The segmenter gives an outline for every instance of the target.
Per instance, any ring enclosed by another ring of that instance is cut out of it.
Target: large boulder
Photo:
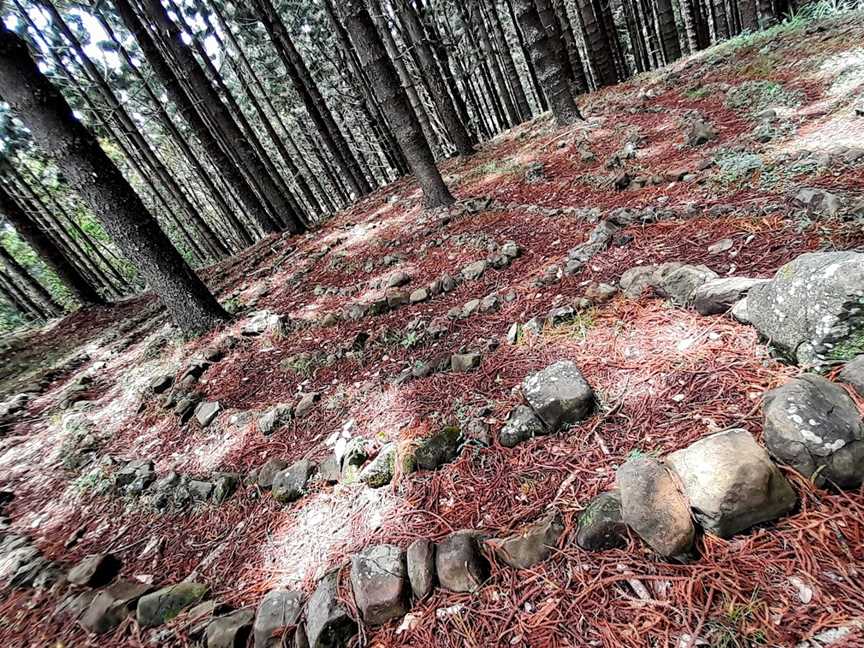
[[[764,397],[764,441],[773,455],[819,485],[831,483],[843,488],[857,488],[864,480],[864,425],[857,407],[843,388],[815,374],[805,374],[769,392]]]
[[[772,281],[752,287],[747,298],[748,318],[761,334],[802,366],[822,367],[839,362],[851,360],[864,352],[864,254],[857,252],[805,253],[779,269]]]
[[[436,545],[428,539],[421,538],[414,541],[407,549],[406,560],[408,577],[414,596],[418,599],[423,599],[431,592],[435,581],[435,557]]]
[[[698,522],[709,533],[726,538],[757,524],[773,520],[789,512],[795,506],[796,496],[788,482],[771,460],[764,448],[758,445],[750,433],[742,429],[733,429],[708,436],[668,456],[666,462],[678,476]]]
[[[297,625],[301,614],[303,596],[301,592],[276,589],[267,593],[258,606],[253,627],[254,644],[255,648],[276,648],[283,645],[283,635],[289,628]]]
[[[191,582],[182,582],[174,585],[168,586],[143,596],[139,599],[137,607],[137,622],[143,628],[153,627],[163,624],[172,619],[185,609],[200,602],[208,591],[207,585]]]
[[[383,544],[369,547],[352,557],[351,580],[355,601],[364,621],[370,625],[381,625],[395,618],[401,617],[408,611],[407,600],[408,583],[405,554],[398,546]]]
[[[574,423],[585,418],[591,413],[594,403],[593,391],[576,365],[571,360],[557,362],[525,378],[522,384],[522,391],[528,403],[551,432],[557,430],[563,425]]]
[[[559,514],[552,514],[526,527],[513,536],[501,539],[490,539],[486,541],[487,546],[493,551],[498,558],[515,569],[527,569],[547,559],[556,546],[564,528]]]
[[[307,483],[315,471],[316,465],[308,459],[303,459],[296,462],[286,469],[279,472],[273,477],[272,492],[274,498],[281,503],[288,503],[298,500],[305,492]]]
[[[477,590],[487,577],[488,571],[488,565],[480,550],[477,533],[471,531],[458,531],[449,535],[437,546],[435,560],[437,576],[442,587],[454,592],[471,592]]]
[[[334,571],[326,575],[319,583],[309,600],[306,607],[306,630],[309,648],[345,648],[357,633],[357,623],[350,616],[348,611],[338,598],[338,572]]]
[[[627,528],[623,521],[622,516],[620,495],[618,491],[611,491],[602,493],[593,498],[578,519],[576,539],[577,545],[588,551],[601,551],[625,546],[627,541]]]
[[[693,545],[695,530],[687,500],[680,491],[674,478],[662,463],[652,458],[644,457],[629,460],[617,470],[617,481],[621,498],[622,518],[650,547],[663,557],[678,559],[686,557]]]
[[[711,279],[694,290],[691,299],[693,308],[702,315],[708,315],[726,313],[737,303],[744,298],[752,287],[767,280],[741,277],[728,277],[724,278]]]
[[[838,374],[837,379],[853,387],[857,394],[864,398],[864,353],[845,365]]]

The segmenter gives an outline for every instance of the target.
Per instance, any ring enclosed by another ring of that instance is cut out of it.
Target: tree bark
[[[372,20],[362,0],[345,0],[342,5],[344,23],[378,98],[388,115],[388,119],[423,192],[425,206],[429,208],[444,206],[454,203],[454,199],[444,182],[434,162],[434,158],[406,94],[399,82],[398,75]]]
[[[549,19],[553,17],[557,20],[557,32],[563,40],[565,52],[577,94],[585,93],[588,89],[588,84],[584,69],[567,9],[565,0],[552,0],[551,5],[548,0],[538,0],[537,5],[541,17],[541,21],[545,22],[542,10],[553,12]]]
[[[397,10],[405,27],[407,38],[414,47],[421,72],[426,80],[431,95],[436,104],[448,136],[455,146],[459,155],[466,156],[472,155],[475,151],[472,139],[460,118],[456,106],[449,93],[417,12],[408,0],[396,0]]]
[[[476,0],[471,4],[470,19],[479,34],[481,44],[486,55],[495,84],[498,88],[499,94],[510,123],[514,125],[521,123],[521,116],[510,96],[505,76],[499,61],[498,55],[489,34],[489,30],[484,19],[482,8],[482,0]]]
[[[58,313],[42,304],[39,303],[36,298],[27,293],[25,289],[17,285],[11,272],[8,274],[1,264],[0,267],[0,290],[19,312],[28,319],[45,320]]]
[[[567,126],[582,118],[571,90],[569,80],[563,69],[561,40],[554,42],[548,36],[533,0],[515,0],[515,11],[533,62],[536,67],[539,79],[557,122],[559,126]]]
[[[729,38],[730,34],[729,27],[724,0],[712,0],[712,9],[714,21],[715,34],[717,41],[725,40]]]
[[[694,6],[694,0],[680,0],[681,14],[685,27],[685,31],[687,39],[688,47],[691,53],[698,51],[701,47],[697,22],[697,16]]]
[[[40,71],[20,38],[0,23],[0,92],[12,110],[31,131],[33,139],[55,162],[70,184],[83,198],[128,259],[136,266],[169,311],[178,327],[189,335],[202,333],[228,318],[227,314],[165,236],[132,188],[100,146],[95,136],[77,120],[65,99]]]
[[[671,0],[656,0],[656,7],[660,34],[665,62],[667,64],[681,57],[681,52],[680,43]]]
[[[33,277],[4,247],[0,244],[0,260],[4,264],[8,283],[21,301],[33,308],[35,313],[45,319],[63,312],[62,308],[46,288]]]
[[[604,17],[595,15],[593,4],[591,0],[577,0],[577,4],[585,34],[585,42],[587,53],[587,57],[593,72],[595,83],[598,87],[615,84],[618,80],[613,57],[611,45],[607,37],[605,29],[601,23]]]
[[[64,284],[81,304],[86,305],[106,303],[95,287],[87,280],[5,189],[0,184],[0,211],[9,219],[20,236],[27,242]]]
[[[512,54],[508,45],[499,13],[496,0],[485,0],[493,32],[494,39],[501,57],[504,72],[514,97],[521,121],[526,121],[532,119],[533,115]]]
[[[758,15],[759,25],[761,29],[769,28],[777,24],[777,13],[775,10],[772,0],[757,0]]]

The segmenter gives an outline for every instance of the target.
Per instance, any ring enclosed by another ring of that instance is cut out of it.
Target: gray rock
[[[708,252],[713,255],[720,254],[731,249],[734,245],[734,240],[727,238],[719,240],[708,247]]]
[[[425,470],[436,470],[441,466],[454,460],[458,455],[463,439],[460,428],[451,426],[444,429],[434,435],[423,440],[415,452],[415,457],[417,468]]]
[[[505,447],[511,448],[535,436],[546,434],[546,431],[541,420],[535,415],[533,410],[529,407],[524,405],[518,405],[511,411],[507,421],[499,433],[499,443]]]
[[[303,596],[301,592],[282,590],[272,590],[264,596],[258,607],[253,627],[254,644],[255,648],[276,648],[283,645],[282,635],[290,628],[297,625],[300,619]]]
[[[193,500],[198,501],[203,501],[209,499],[213,492],[214,486],[211,482],[199,480],[190,480],[186,486]]]
[[[864,398],[864,355],[860,355],[845,365],[837,375],[837,379],[841,382],[851,385],[860,396]]]
[[[563,325],[568,323],[574,319],[576,315],[576,310],[571,306],[562,306],[553,309],[548,312],[545,321],[546,325],[551,327]]]
[[[708,122],[703,119],[699,118],[689,122],[685,134],[685,141],[688,146],[697,146],[702,145],[714,139],[717,135],[716,129]]]
[[[198,423],[202,428],[206,428],[217,416],[221,408],[219,402],[202,402],[195,408],[195,417]]]
[[[675,304],[683,306],[689,305],[697,288],[709,281],[717,278],[717,274],[704,266],[683,265],[676,263],[670,263],[659,266],[652,276],[652,282],[657,293],[662,297],[672,300]]]
[[[361,469],[368,457],[366,446],[366,441],[362,438],[356,437],[349,440],[341,457],[341,478],[344,483],[352,483],[357,480]]]
[[[316,467],[314,463],[308,459],[303,459],[293,463],[290,467],[279,472],[273,477],[272,491],[274,499],[281,503],[288,503],[298,500],[305,492],[306,486],[309,480],[314,473]]]
[[[242,328],[240,333],[245,336],[259,336],[266,332],[277,335],[284,333],[284,327],[282,319],[279,315],[266,310],[262,310],[251,314],[249,318]]]
[[[764,399],[764,440],[771,454],[820,486],[830,483],[842,488],[857,488],[864,480],[864,424],[855,404],[843,388],[817,375],[806,374],[766,393]]]
[[[477,299],[472,299],[465,303],[459,310],[458,314],[458,318],[465,319],[471,316],[479,310],[481,304],[481,300]]]
[[[796,496],[789,483],[770,459],[767,453],[746,430],[734,429],[709,436],[667,456],[667,464],[678,476],[698,522],[706,531],[722,538],[727,538],[754,525],[773,520],[789,512],[795,506]]]
[[[408,547],[406,556],[407,572],[413,595],[420,601],[430,594],[434,586],[435,580],[435,557],[436,545],[428,539],[417,539]]]
[[[99,587],[106,585],[117,575],[121,566],[121,561],[110,553],[92,554],[85,557],[68,572],[67,579],[69,583],[80,586]]]
[[[514,259],[519,257],[521,253],[521,249],[515,241],[507,241],[501,246],[500,251],[501,254],[511,259]]]
[[[611,300],[618,291],[618,287],[605,283],[599,283],[593,282],[585,289],[584,297],[594,304],[603,304]]]
[[[486,270],[488,266],[488,262],[485,260],[479,260],[468,265],[461,270],[461,275],[464,280],[475,280],[480,278]]]
[[[214,502],[221,503],[228,499],[236,490],[240,480],[240,475],[233,473],[214,473],[211,478],[213,487],[211,495]]]
[[[281,403],[271,407],[258,417],[256,424],[259,431],[263,434],[268,436],[286,424],[291,418],[293,414],[293,405]]]
[[[472,592],[478,590],[487,577],[488,573],[488,564],[481,552],[476,532],[470,531],[457,531],[448,536],[436,547],[435,563],[437,576],[442,587],[454,592]]]
[[[369,547],[352,557],[351,582],[355,601],[366,624],[374,626],[383,624],[395,618],[401,617],[408,611],[407,598],[408,584],[405,555],[398,546],[383,544]]]
[[[479,367],[482,360],[482,355],[478,353],[466,353],[462,354],[454,354],[451,358],[451,371],[458,373],[466,373]]]
[[[840,198],[834,194],[820,189],[807,188],[803,188],[798,191],[793,199],[793,204],[807,209],[812,212],[829,216],[836,216],[842,210],[843,204]]]
[[[529,184],[535,184],[544,181],[546,178],[544,171],[544,165],[540,162],[535,161],[526,165],[524,175],[525,181]]]
[[[644,266],[636,266],[624,272],[619,279],[619,285],[624,295],[629,299],[636,299],[643,293],[646,288],[652,286],[652,276],[658,267],[654,265],[646,265]]]
[[[263,489],[268,490],[272,487],[276,475],[287,468],[289,464],[286,460],[279,458],[271,458],[258,470],[257,482],[258,486]]]
[[[388,443],[381,448],[377,456],[362,469],[357,477],[359,481],[373,488],[377,488],[382,487],[390,483],[393,479],[396,461],[397,448],[395,443]]]
[[[316,392],[308,393],[303,395],[297,404],[295,409],[294,414],[298,419],[303,417],[311,411],[314,406],[320,399],[320,394]]]
[[[488,539],[485,544],[492,549],[498,558],[515,569],[527,569],[547,559],[556,547],[564,528],[560,515],[552,514],[543,519],[522,529],[518,534],[502,539]]]
[[[571,361],[559,361],[525,378],[522,384],[522,391],[528,403],[550,431],[556,431],[563,425],[572,424],[585,418],[592,412],[594,401],[594,393],[576,365]]]
[[[242,609],[227,615],[218,617],[212,620],[207,627],[205,633],[208,648],[242,648],[246,647],[255,614],[252,610]]]
[[[341,474],[341,468],[339,460],[335,456],[331,455],[319,464],[318,469],[318,476],[324,483],[332,484],[339,481]]]
[[[338,599],[338,572],[331,572],[320,581],[315,591],[310,598],[306,608],[306,630],[310,648],[346,648],[351,640],[357,633],[357,623],[350,617],[348,612]]]
[[[400,287],[406,285],[411,282],[411,277],[405,272],[401,271],[397,271],[388,278],[387,287],[392,288]]]
[[[691,300],[693,308],[702,315],[708,315],[726,313],[737,303],[746,296],[750,289],[757,284],[763,283],[767,280],[739,277],[713,279],[708,281],[696,288],[692,295]]]
[[[694,541],[695,530],[687,500],[679,490],[675,480],[665,466],[656,460],[647,458],[630,459],[617,470],[617,481],[621,499],[622,519],[653,549],[664,558],[680,558],[689,553]]]
[[[864,352],[864,254],[856,252],[805,253],[779,269],[773,280],[753,287],[747,296],[748,314],[753,325],[779,349],[797,360],[800,365],[819,367],[850,360]]]
[[[409,298],[410,303],[420,303],[425,301],[429,299],[429,290],[426,288],[419,288],[410,293]]]
[[[620,495],[617,490],[601,493],[591,500],[586,508],[579,516],[577,530],[576,539],[577,545],[588,551],[600,551],[623,547],[627,542],[627,528],[622,518]]]
[[[166,374],[154,377],[150,382],[149,387],[154,394],[161,394],[168,390],[173,385],[174,379],[173,375]]]
[[[745,297],[734,304],[730,312],[733,318],[740,323],[745,324],[751,324],[749,313],[747,298]]]
[[[80,623],[90,633],[103,634],[112,630],[131,614],[133,608],[139,599],[153,588],[149,585],[136,581],[119,581],[101,591],[94,597],[81,618]]]
[[[137,611],[137,622],[143,628],[155,627],[163,624],[177,616],[183,610],[201,601],[207,593],[208,589],[205,585],[192,582],[181,582],[144,595],[138,600]]]

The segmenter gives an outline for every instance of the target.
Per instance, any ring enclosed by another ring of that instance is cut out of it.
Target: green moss
[[[833,361],[849,361],[860,355],[864,354],[864,330],[857,330],[845,339],[835,344],[826,355],[827,359]]]

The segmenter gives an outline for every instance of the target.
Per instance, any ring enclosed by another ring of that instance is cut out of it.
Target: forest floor
[[[579,300],[592,282],[613,283],[635,265],[673,261],[707,265],[719,274],[764,277],[807,250],[864,249],[864,160],[847,149],[864,145],[864,17],[856,15],[738,38],[626,83],[581,98],[587,122],[556,131],[547,115],[485,143],[474,157],[444,162],[443,173],[461,203],[449,212],[423,213],[414,181],[402,180],[364,199],[304,237],[273,236],[203,274],[219,297],[238,311],[235,321],[195,342],[182,342],[150,295],[78,312],[43,328],[5,337],[0,392],[4,399],[33,384],[40,385],[17,423],[0,436],[0,488],[16,495],[7,508],[13,530],[30,536],[46,557],[69,565],[90,553],[110,551],[123,560],[122,575],[160,585],[193,576],[230,606],[254,605],[273,586],[310,589],[323,573],[370,543],[391,542],[404,547],[417,537],[440,539],[452,530],[471,528],[504,535],[554,509],[562,514],[566,531],[553,558],[525,572],[493,563],[491,579],[472,595],[439,590],[413,607],[409,621],[363,631],[370,646],[791,646],[832,628],[845,628],[853,645],[864,645],[864,493],[820,491],[788,471],[801,503],[795,514],[727,540],[699,537],[699,559],[687,565],[662,562],[634,536],[626,548],[588,554],[572,542],[576,517],[592,497],[613,485],[617,466],[634,454],[666,454],[714,430],[740,425],[761,436],[761,394],[800,371],[773,358],[753,329],[723,315],[704,317],[646,294],[635,300],[618,295],[564,324],[508,344],[510,326]],[[300,501],[283,506],[248,480],[226,501],[159,512],[148,499],[117,495],[110,487],[111,460],[152,459],[159,475],[172,471],[196,477],[223,470],[248,475],[271,458],[323,460],[340,434],[365,437],[372,447],[479,420],[490,426],[490,444],[475,440],[441,470],[399,476],[386,488],[318,483]],[[575,361],[599,396],[598,414],[564,432],[505,449],[495,440],[525,376],[562,357]],[[0,600],[0,646],[150,646],[150,635],[128,621],[108,636],[89,637],[81,627],[56,613],[57,593],[3,590]],[[389,278],[400,270],[409,276],[408,292],[478,260],[509,240],[522,250],[518,259],[429,300],[353,320],[325,316],[384,296]],[[197,354],[231,335],[240,341],[202,374],[197,387],[223,410],[209,426],[181,422],[148,388],[154,377],[168,373],[178,378]],[[585,241],[600,216],[619,208],[669,210],[671,216],[628,226],[578,274],[563,274],[568,250]],[[464,349],[483,353],[478,370],[407,378],[402,371]],[[310,411],[267,436],[257,428],[261,412],[313,392],[321,395]],[[281,335],[241,336],[252,312],[265,309],[294,323]],[[840,197],[842,206],[835,215],[804,208],[793,201],[801,188],[817,188]],[[451,320],[449,310],[493,293],[502,296],[497,309]],[[701,145],[686,145],[685,134],[696,112],[716,129],[716,137]],[[156,639],[157,645],[188,645],[180,623]],[[71,459],[85,437],[97,460],[81,468]],[[625,171],[633,180],[625,190],[614,187]],[[733,242],[727,250],[708,249],[723,238]],[[361,350],[354,342],[362,332],[370,336]],[[428,333],[430,322],[443,323],[437,336]]]

